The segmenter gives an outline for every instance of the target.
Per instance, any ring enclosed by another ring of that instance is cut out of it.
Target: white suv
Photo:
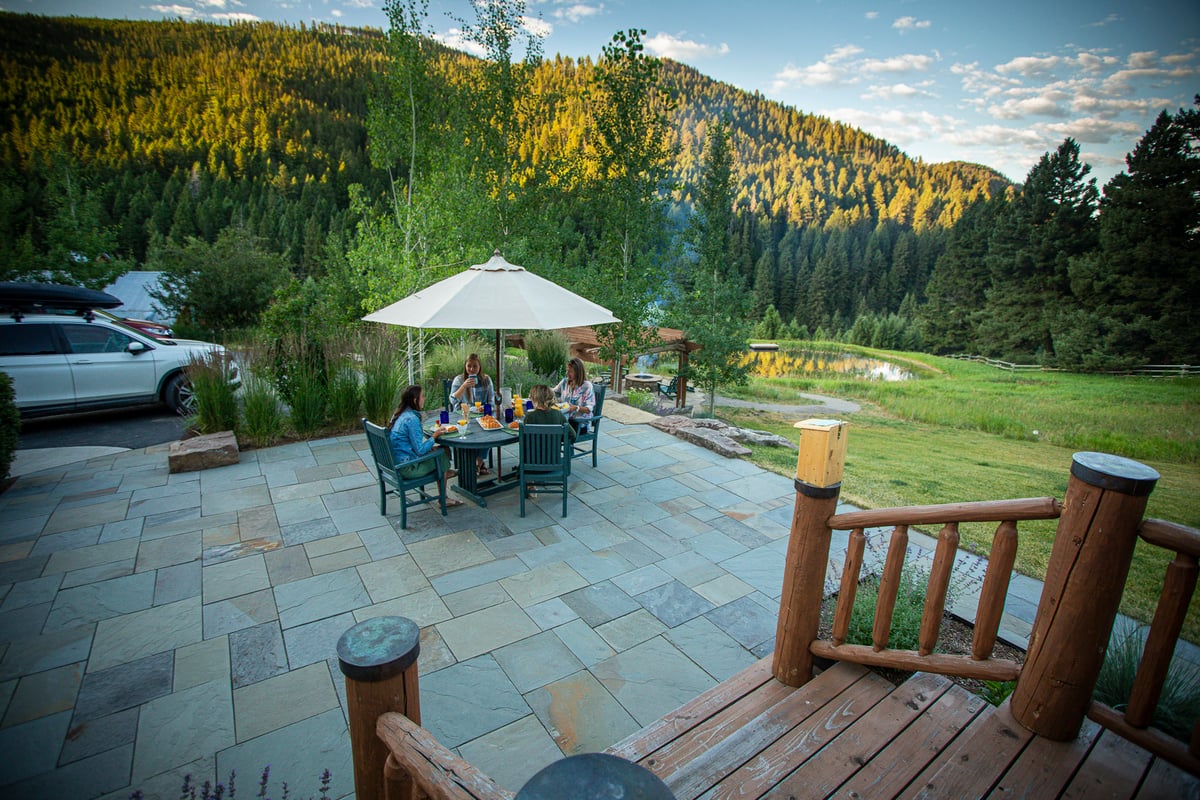
[[[204,342],[155,338],[119,322],[81,310],[74,313],[48,313],[7,309],[0,318],[0,369],[12,377],[17,406],[22,416],[29,417],[158,402],[183,415],[194,410],[190,385],[184,371],[193,357],[200,358],[211,352],[225,353],[223,346]],[[237,381],[236,364],[232,376]]]

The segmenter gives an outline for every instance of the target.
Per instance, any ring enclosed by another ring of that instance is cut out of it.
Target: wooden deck
[[[636,762],[657,774],[680,800],[730,798],[1086,798],[1200,798],[1200,781],[1088,720],[1076,741],[1060,744],[1032,734],[1013,720],[1006,704],[996,709],[943,676],[919,672],[898,688],[865,667],[841,661],[798,690],[774,680],[769,656],[606,751]]]

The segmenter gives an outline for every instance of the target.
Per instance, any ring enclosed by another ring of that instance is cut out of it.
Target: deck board
[[[766,797],[783,797],[804,795],[822,797],[829,795],[872,760],[875,755],[917,719],[948,690],[953,683],[942,675],[920,674],[893,690],[880,702],[857,719],[850,730],[846,730],[820,752],[818,757],[809,759],[776,785]]]
[[[1064,800],[1075,800],[1081,798],[1131,798],[1137,789],[1149,765],[1151,754],[1110,731],[1103,731],[1063,795]]]
[[[738,800],[754,798],[819,798],[925,800],[936,798],[1114,798],[1118,800],[1200,800],[1200,780],[1164,762],[1095,723],[1086,720],[1079,737],[1070,742],[1054,742],[1034,735],[1016,722],[1006,703],[995,709],[943,676],[919,673],[897,688],[863,666],[840,662],[797,689],[774,680],[769,656],[605,751],[642,764],[663,779],[678,800]]]
[[[987,798],[1034,798],[1057,797],[1068,784],[1081,763],[1087,758],[1102,728],[1096,723],[1085,719],[1079,736],[1071,742],[1057,742],[1035,736],[1024,749]]]
[[[956,737],[963,733],[982,713],[990,713],[991,708],[979,697],[956,685],[946,692],[831,796],[839,798],[888,798],[897,796],[915,781],[917,777],[931,765]],[[936,771],[935,765],[928,774]]]
[[[720,768],[682,785],[688,790],[678,795],[681,799],[698,796],[729,776],[726,786],[709,793],[704,797],[757,797],[772,788],[780,779],[831,742],[863,713],[886,697],[892,685],[873,673],[857,666],[849,671],[838,665],[821,675],[828,680],[820,695],[809,695],[805,692],[794,692],[791,707],[798,709],[790,723],[784,719],[769,742],[763,736],[744,737],[733,758],[728,751],[720,756]],[[753,752],[746,745],[754,745]]]

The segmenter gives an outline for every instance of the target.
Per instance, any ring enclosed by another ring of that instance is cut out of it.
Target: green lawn
[[[1064,495],[1073,452],[1097,450],[1133,458],[1157,470],[1162,476],[1148,503],[1147,514],[1200,529],[1200,379],[1138,379],[1058,373],[1008,373],[978,364],[904,353],[922,364],[921,378],[899,384],[855,380],[784,378],[756,379],[740,395],[776,402],[802,402],[800,391],[853,399],[864,406],[860,412],[839,416],[850,423],[842,498],[866,508],[934,503]],[[1148,622],[1156,605],[1164,569],[1173,554],[1139,543],[1122,604],[1124,613]],[[1043,579],[1057,521],[1021,523],[1017,570]],[[782,415],[723,408],[720,416],[737,425],[771,430],[798,441],[793,419]],[[751,460],[782,474],[794,474],[796,454],[776,448],[756,447]],[[963,547],[986,554],[991,545],[991,526],[962,526]],[[1185,638],[1200,642],[1200,598],[1194,597],[1184,629]]]

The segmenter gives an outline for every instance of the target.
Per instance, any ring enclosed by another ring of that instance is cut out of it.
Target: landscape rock
[[[168,451],[168,459],[169,473],[189,472],[239,463],[239,451],[237,441],[233,431],[223,431],[217,433],[200,436],[172,443]]]
[[[728,457],[738,457],[749,455],[751,451],[739,442],[787,447],[794,450],[798,447],[785,438],[765,431],[739,428],[719,420],[708,418],[694,419],[678,415],[671,415],[658,418],[650,422],[651,426],[672,434],[680,438],[719,453]]]

